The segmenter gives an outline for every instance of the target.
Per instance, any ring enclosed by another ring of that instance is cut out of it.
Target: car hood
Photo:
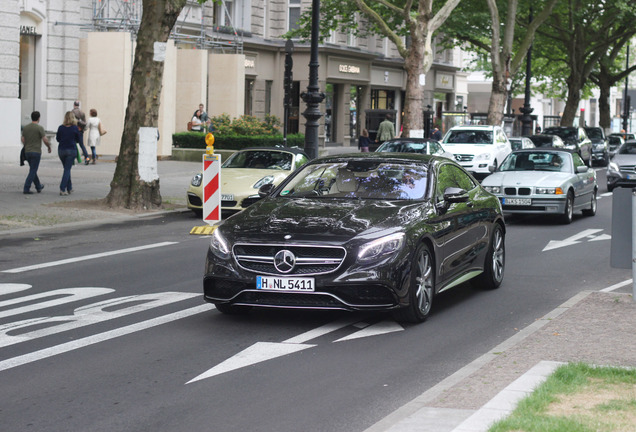
[[[253,190],[254,194],[258,191],[252,188],[254,184],[264,177],[269,176],[274,176],[274,184],[278,184],[290,174],[290,171],[266,169],[236,168],[222,168],[221,175],[221,192],[225,194],[248,193],[247,190]]]
[[[497,149],[493,144],[469,144],[443,143],[444,149],[449,152],[455,154],[471,154],[478,155],[484,153],[492,153]]]
[[[636,155],[620,154],[615,154],[611,161],[619,165],[636,165]]]
[[[388,232],[401,230],[413,220],[424,217],[421,213],[430,207],[421,203],[373,200],[342,201],[344,200],[265,198],[228,219],[222,225],[222,231],[233,233],[234,241],[253,241],[257,239],[271,241],[283,241],[286,235],[297,241],[314,240],[341,242],[361,234],[370,238],[376,238],[378,232]]]
[[[559,185],[569,179],[574,174],[559,172],[535,171],[510,171],[506,172],[496,172],[485,178],[482,182],[482,186],[517,186],[521,185],[526,186],[546,187]]]

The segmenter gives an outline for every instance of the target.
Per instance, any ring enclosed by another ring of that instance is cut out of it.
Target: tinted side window
[[[443,195],[445,190],[450,187],[461,188],[467,191],[473,190],[476,186],[470,176],[457,166],[449,164],[445,164],[440,167],[438,173],[438,179],[436,191],[436,201],[438,202],[443,200]]]

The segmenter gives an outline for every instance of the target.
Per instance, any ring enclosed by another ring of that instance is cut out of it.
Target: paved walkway
[[[365,432],[484,432],[492,421],[505,415],[513,409],[517,400],[529,392],[560,362],[581,361],[601,365],[636,367],[636,304],[629,295],[612,292],[615,287],[608,287],[608,292],[583,292],[460,370],[371,427]],[[95,205],[95,201],[103,198],[108,194],[115,167],[114,159],[105,157],[93,165],[76,165],[72,170],[74,193],[69,196],[59,196],[59,186],[62,170],[59,160],[52,155],[44,155],[38,175],[46,187],[41,194],[23,195],[22,189],[28,166],[20,167],[17,160],[14,164],[0,163],[0,246],[3,236],[24,232],[34,232],[65,224],[89,223],[96,224],[146,216],[157,212],[138,213],[107,210]],[[160,188],[164,203],[173,211],[185,211],[185,194],[190,178],[202,168],[197,162],[158,161]],[[330,152],[344,152],[352,149],[338,148]],[[631,281],[626,281],[622,286],[631,287]]]

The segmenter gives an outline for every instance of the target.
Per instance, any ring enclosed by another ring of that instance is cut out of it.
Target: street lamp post
[[[325,97],[324,93],[319,91],[318,80],[318,69],[319,65],[318,56],[318,49],[320,10],[320,0],[312,0],[312,17],[310,58],[309,69],[309,81],[307,91],[302,93],[301,96],[307,107],[303,114],[306,119],[305,134],[305,151],[311,159],[318,157],[318,133],[319,121],[322,115],[318,107]]]
[[[625,84],[623,102],[623,120],[622,125],[623,125],[622,129],[626,132],[628,131],[628,118],[630,113],[629,108],[630,110],[629,104],[630,106],[629,99],[628,91],[629,73],[625,79]],[[629,57],[630,45],[629,40],[627,45],[626,64],[626,70],[630,69],[629,68]]]

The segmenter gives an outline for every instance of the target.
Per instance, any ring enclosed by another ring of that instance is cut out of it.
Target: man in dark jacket
[[[87,151],[84,144],[83,135],[85,129],[87,124],[85,114],[80,108],[80,102],[76,100],[74,103],[74,107],[72,111],[77,121],[77,126],[80,133],[80,137],[79,144],[81,148],[84,158],[84,163],[88,166],[89,160]]]

